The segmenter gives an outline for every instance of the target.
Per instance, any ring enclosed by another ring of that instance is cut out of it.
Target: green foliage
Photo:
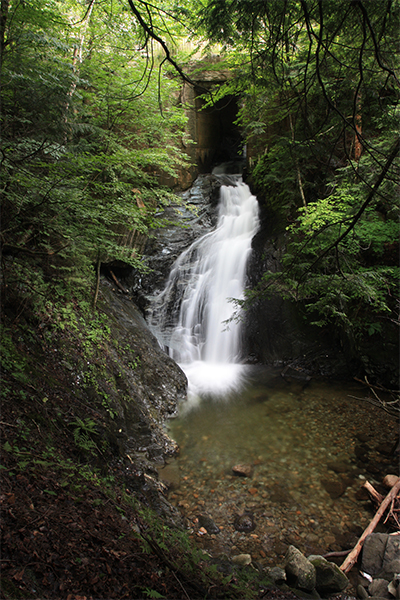
[[[356,206],[360,204],[360,199],[354,197],[354,186],[343,186],[330,195],[299,209],[297,221],[286,229],[290,233],[288,246],[282,262],[283,270],[276,273],[268,272],[264,274],[262,285],[263,293],[277,292],[289,299],[304,302],[314,324],[320,326],[332,323],[360,342],[365,331],[370,335],[381,332],[384,321],[393,314],[394,307],[393,300],[397,295],[397,289],[400,272],[396,263],[391,258],[398,245],[400,228],[398,220],[384,218],[377,205],[369,206],[347,236],[335,243],[353,221]]]
[[[152,598],[165,598],[165,596],[156,591],[156,590],[148,588],[144,588],[143,592],[147,597]]]
[[[288,143],[284,141],[278,145],[273,146],[260,158],[252,171],[252,177],[258,188],[262,190],[268,190],[266,201],[268,208],[285,216],[298,204],[298,191],[296,181],[296,176],[294,171]]]
[[[28,382],[27,372],[26,374],[27,361],[25,357],[18,351],[12,338],[10,330],[8,330],[2,326],[0,328],[0,363],[2,371],[5,371],[9,373],[17,380],[22,383]]]
[[[84,419],[80,419],[79,417],[76,417],[74,422],[72,423],[74,440],[78,448],[86,452],[91,453],[98,449],[97,445],[93,439],[97,434],[97,428],[96,424],[93,420],[88,418]]]
[[[159,182],[164,177],[173,177],[186,162],[181,148],[186,118],[178,102],[178,86],[172,78],[156,72],[155,63],[139,51],[132,50],[139,42],[140,36],[127,6],[122,1],[97,3],[88,12],[86,3],[74,0],[64,3],[41,0],[35,4],[12,1],[4,8],[2,58],[1,115],[2,137],[1,150],[2,186],[1,208],[2,212],[1,236],[6,284],[2,291],[14,305],[16,296],[40,306],[58,284],[65,294],[87,287],[93,276],[93,263],[116,259],[141,269],[140,247],[149,231],[157,225],[156,208],[176,197]]]

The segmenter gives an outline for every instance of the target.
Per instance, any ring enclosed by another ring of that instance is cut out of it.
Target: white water
[[[178,362],[188,377],[189,395],[192,399],[204,394],[224,394],[238,387],[243,374],[244,366],[239,364],[241,323],[236,319],[230,321],[237,308],[231,299],[242,299],[244,295],[247,263],[251,249],[251,241],[259,226],[257,199],[251,194],[247,185],[239,179],[236,186],[221,186],[218,221],[216,229],[197,240],[180,256],[173,266],[166,288],[158,302],[163,305],[164,315],[160,318],[164,323],[163,343],[168,347],[170,356]],[[179,289],[182,296],[178,320],[171,328],[170,297]],[[163,328],[163,323],[158,323],[157,328]],[[166,334],[168,321],[170,334]]]

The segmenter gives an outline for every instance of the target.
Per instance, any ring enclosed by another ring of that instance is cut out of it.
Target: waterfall
[[[251,194],[248,186],[237,176],[235,185],[221,185],[217,228],[197,240],[181,254],[173,266],[166,287],[153,306],[150,324],[172,358],[178,362],[188,377],[189,385],[189,395],[223,394],[237,387],[241,379],[244,366],[239,364],[241,323],[238,319],[231,319],[237,309],[231,299],[242,299],[244,295],[247,262],[251,249],[251,241],[259,226],[257,199]]]

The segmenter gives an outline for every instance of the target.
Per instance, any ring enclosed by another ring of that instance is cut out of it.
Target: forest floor
[[[0,494],[1,526],[1,598],[7,600],[58,599],[75,600],[165,598],[171,599],[224,598],[275,598],[279,600],[297,598],[289,591],[282,591],[268,585],[254,569],[247,567],[222,573],[206,554],[191,547],[185,532],[170,530],[149,508],[135,497],[135,493],[126,489],[125,476],[126,466],[109,452],[107,456],[90,458],[77,443],[72,425],[94,416],[74,394],[69,393],[60,363],[50,358],[44,364],[38,365],[34,381],[18,377],[18,373],[3,372],[2,385]]]

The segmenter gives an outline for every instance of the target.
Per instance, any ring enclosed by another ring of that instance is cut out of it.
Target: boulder
[[[288,549],[285,556],[285,569],[288,585],[305,591],[310,592],[315,589],[316,581],[316,570],[313,564],[307,560],[305,556],[295,547],[291,545]]]
[[[388,582],[384,579],[374,579],[370,584],[368,588],[369,594],[373,597],[390,598],[392,597],[388,590]]]
[[[361,571],[367,573],[373,577],[377,577],[391,581],[396,573],[400,572],[400,537],[382,533],[372,533],[366,537],[363,547],[361,561]]]
[[[399,479],[399,478],[397,475],[389,474],[384,477],[383,482],[386,488],[390,489],[396,484]]]
[[[323,596],[343,591],[348,585],[349,581],[347,577],[336,564],[328,561],[321,556],[316,555],[308,556],[308,561],[315,567],[316,573],[316,588],[319,594],[323,595]]]

